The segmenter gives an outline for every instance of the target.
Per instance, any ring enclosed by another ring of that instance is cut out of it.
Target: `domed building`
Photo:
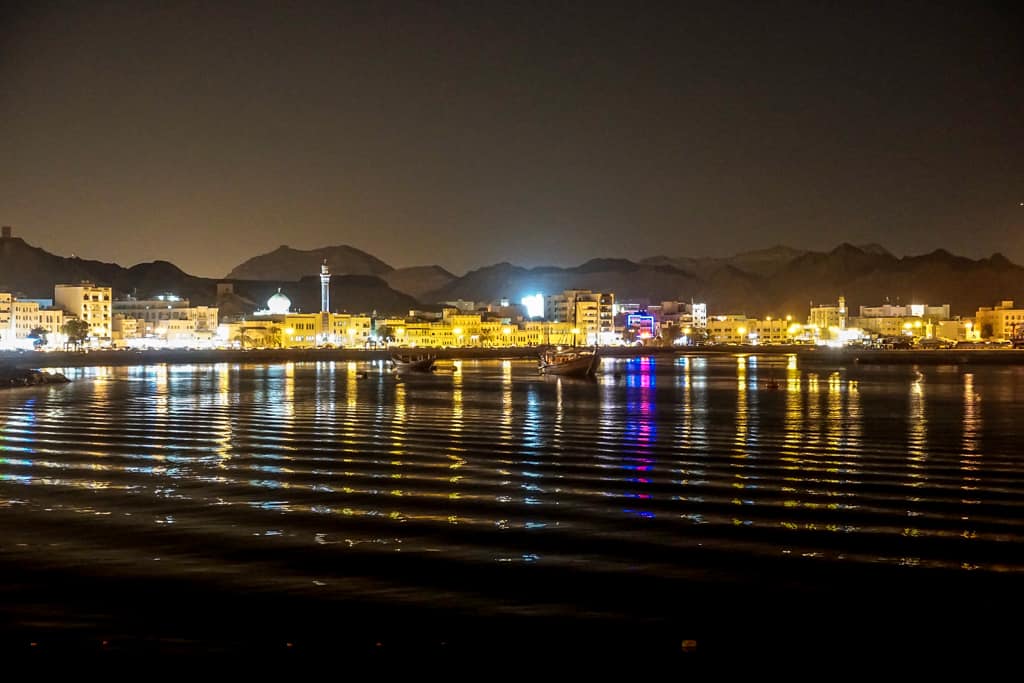
[[[269,298],[267,302],[267,309],[271,315],[287,315],[290,311],[291,305],[291,301],[289,297],[281,292],[280,287],[278,291]]]

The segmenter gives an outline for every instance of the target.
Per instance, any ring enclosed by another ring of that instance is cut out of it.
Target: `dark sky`
[[[940,246],[975,258],[998,251],[1024,263],[1024,31],[1012,2],[695,2],[606,4],[594,2],[102,2],[56,3],[39,0],[0,9],[0,221],[51,252],[129,263],[163,258],[199,275],[221,276],[240,261],[283,244],[303,248],[349,243],[397,266],[437,263],[457,272],[495,262],[575,264],[596,256],[719,255],[781,243],[822,250],[846,242],[880,242],[898,254],[926,252]]]

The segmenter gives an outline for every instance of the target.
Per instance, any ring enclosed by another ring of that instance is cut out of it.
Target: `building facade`
[[[587,290],[566,290],[559,294],[550,295],[545,298],[545,307],[544,316],[547,321],[568,323],[571,329],[579,330],[576,335],[581,343],[590,345],[611,343],[615,333],[615,295],[609,292],[604,293]]]
[[[980,339],[987,340],[1008,340],[1017,335],[1024,335],[1024,309],[1016,308],[1013,300],[1002,300],[999,305],[991,307],[982,307],[977,310],[974,326]]]
[[[112,326],[112,291],[110,287],[97,286],[89,282],[84,282],[77,284],[59,284],[54,287],[54,304],[73,316],[88,323],[94,342],[102,342],[111,340]]]

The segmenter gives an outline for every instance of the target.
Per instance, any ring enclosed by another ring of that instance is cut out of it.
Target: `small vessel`
[[[432,372],[436,359],[435,355],[424,354],[420,355],[401,355],[395,354],[391,356],[395,371],[401,372],[405,371],[412,372]]]
[[[600,358],[595,347],[593,350],[579,350],[574,348],[565,350],[549,349],[541,352],[539,362],[539,374],[551,375],[585,377],[593,376],[600,362]]]

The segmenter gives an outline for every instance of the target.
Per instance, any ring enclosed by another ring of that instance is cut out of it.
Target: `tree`
[[[992,337],[994,332],[993,325],[990,323],[985,323],[981,329],[981,336],[984,340]]]
[[[280,348],[282,345],[282,329],[276,326],[274,326],[268,329],[264,338],[264,343],[268,346],[274,348]]]
[[[240,343],[241,348],[245,349],[247,343],[252,344],[252,337],[243,331],[233,337],[232,341]]]
[[[62,327],[62,333],[67,337],[66,345],[69,344],[79,349],[89,335],[91,331],[90,326],[87,322],[76,318],[72,318],[64,323]]]
[[[48,330],[41,327],[34,327],[26,337],[33,340],[33,346],[37,349],[47,344],[47,338]]]

